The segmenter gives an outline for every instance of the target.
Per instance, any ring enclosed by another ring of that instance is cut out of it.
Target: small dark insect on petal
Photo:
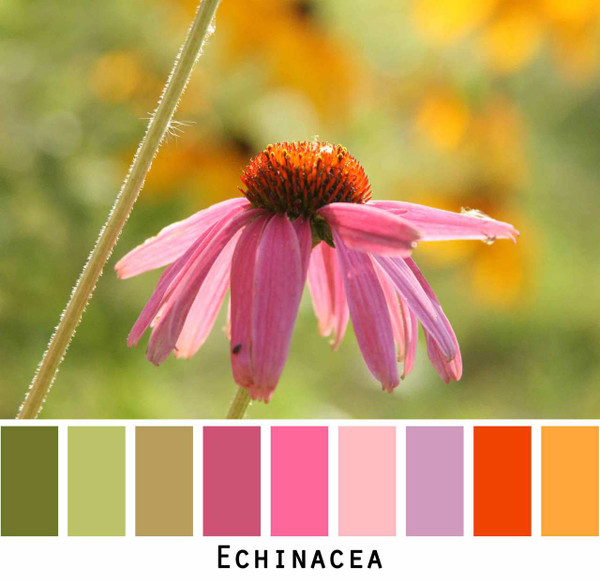
[[[233,354],[237,354],[241,351],[242,347],[242,344],[237,344],[237,345],[233,347],[232,352]]]

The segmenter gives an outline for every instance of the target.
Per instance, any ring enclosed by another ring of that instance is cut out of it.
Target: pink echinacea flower
[[[389,393],[400,383],[397,362],[403,362],[402,378],[412,370],[417,346],[418,322],[423,326],[429,358],[444,382],[461,379],[462,363],[458,341],[440,303],[410,255],[418,241],[466,239],[489,241],[499,238],[515,239],[518,233],[513,226],[475,212],[455,213],[401,201],[370,201],[370,185],[362,167],[343,146],[314,142],[272,144],[250,162],[242,176],[244,196],[221,202],[169,226],[127,254],[115,267],[120,279],[168,265],[131,331],[127,344],[136,345],[148,327],[152,327],[146,358],[158,366],[173,351],[176,357],[189,358],[201,347],[211,330],[228,289],[230,293],[230,351],[234,380],[248,390],[253,399],[269,401],[283,371],[304,286],[308,282],[321,336],[330,336],[334,350],[340,344],[351,317],[361,353],[371,373]]]

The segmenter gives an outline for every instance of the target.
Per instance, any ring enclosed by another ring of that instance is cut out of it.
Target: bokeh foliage
[[[209,341],[191,361],[169,360],[158,369],[145,361],[143,347],[130,351],[124,342],[130,327],[151,292],[159,273],[119,282],[112,271],[114,260],[163,226],[222,199],[237,195],[239,176],[249,157],[273,141],[319,138],[345,144],[367,169],[375,196],[421,202],[456,210],[468,206],[515,224],[522,234],[517,246],[503,240],[491,246],[470,242],[422,244],[414,255],[437,292],[456,331],[463,350],[464,378],[459,384],[444,385],[429,364],[421,343],[415,370],[391,396],[382,392],[366,370],[351,331],[335,354],[318,334],[308,295],[302,305],[286,370],[270,405],[253,405],[249,417],[426,417],[598,417],[600,413],[600,336],[598,327],[600,146],[600,5],[594,0],[222,0],[215,31],[176,117],[187,124],[163,148],[66,359],[44,411],[44,418],[222,417],[234,390],[222,317]],[[121,0],[94,2],[4,0],[0,5],[0,268],[0,417],[13,417],[65,301],[118,189],[195,7],[193,1]]]

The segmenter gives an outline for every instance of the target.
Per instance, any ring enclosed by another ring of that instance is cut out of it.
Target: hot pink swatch
[[[339,534],[348,536],[353,535],[372,536],[376,535],[393,536],[396,532],[396,464],[395,460],[396,450],[396,430],[394,426],[371,427],[339,427]]]
[[[327,427],[272,427],[271,432],[271,535],[276,536],[327,536],[328,532],[328,434]]]

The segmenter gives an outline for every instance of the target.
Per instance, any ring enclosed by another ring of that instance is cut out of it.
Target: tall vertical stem
[[[39,413],[55,378],[57,371],[105,266],[143,186],[148,171],[172,120],[179,101],[187,85],[194,65],[201,52],[203,44],[212,31],[211,25],[220,0],[202,0],[183,45],[177,57],[154,114],[148,124],[146,132],[138,148],[129,171],[113,206],[74,288],[31,384],[17,415],[19,419],[34,419]]]

